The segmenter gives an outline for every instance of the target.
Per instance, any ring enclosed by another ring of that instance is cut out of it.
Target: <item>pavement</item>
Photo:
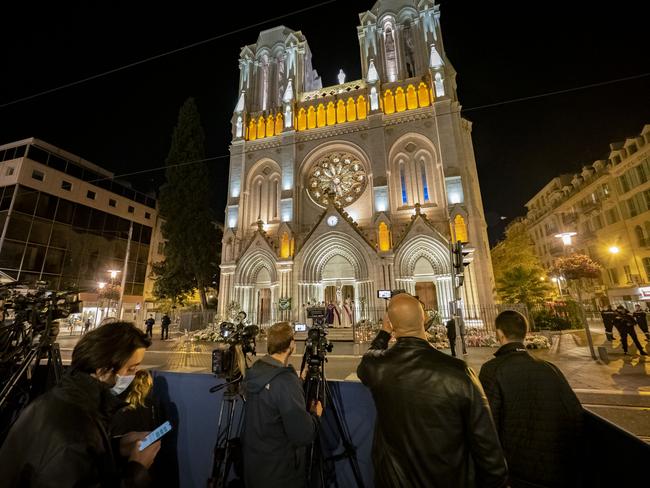
[[[602,416],[645,440],[650,442],[650,359],[640,356],[633,345],[629,348],[630,356],[624,356],[618,340],[612,345],[607,344],[601,325],[595,325],[590,328],[595,347],[607,353],[597,360],[592,359],[586,339],[585,331],[567,331],[552,336],[552,346],[550,350],[535,350],[530,352],[535,356],[553,363],[559,367],[576,393],[584,407]],[[146,351],[143,367],[158,370],[211,374],[211,360],[212,344],[193,342],[190,335],[177,330],[170,330],[170,339],[160,340],[159,328],[154,328],[153,345]],[[336,342],[326,365],[326,376],[332,380],[358,381],[356,369],[361,357],[369,344],[355,344],[348,342]],[[478,373],[482,364],[491,358],[497,348],[468,348],[468,354],[462,358]],[[75,330],[71,336],[67,330],[58,336],[64,363],[69,362],[73,348],[80,336],[80,330]],[[290,360],[297,370],[300,366],[304,344],[298,343],[298,349]],[[257,345],[258,357],[266,353],[265,342]],[[645,338],[640,334],[640,339],[646,350]]]

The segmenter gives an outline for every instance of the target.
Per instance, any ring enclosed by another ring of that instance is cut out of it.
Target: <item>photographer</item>
[[[306,480],[306,448],[315,438],[322,409],[320,402],[313,406],[311,413],[307,411],[302,383],[295,370],[288,362],[296,347],[293,328],[286,321],[275,324],[269,328],[267,338],[267,355],[255,362],[246,375],[246,405],[242,437],[245,483],[248,488],[279,486],[286,488],[303,488]]]
[[[477,378],[464,362],[436,350],[427,342],[424,327],[424,311],[420,303],[411,295],[401,293],[390,300],[388,311],[383,327],[364,356],[357,370],[358,377],[372,392],[377,414],[372,454],[375,473],[375,487],[392,487],[398,486],[421,487],[439,486],[452,487],[503,487],[507,480],[507,469],[486,397]],[[388,349],[391,332],[397,337],[397,343]]]
[[[26,408],[12,428],[0,451],[0,478],[3,487],[62,487],[85,486],[117,487],[121,486],[138,487],[150,486],[148,471],[160,447],[160,442],[156,442],[142,451],[138,449],[139,441],[146,437],[147,432],[130,432],[117,440],[114,447],[107,432],[112,415],[124,404],[115,397],[128,387],[140,365],[151,340],[131,323],[115,322],[100,327],[83,336],[74,348],[70,368],[58,386],[37,399]],[[129,459],[123,472],[118,471],[116,459],[120,455]]]

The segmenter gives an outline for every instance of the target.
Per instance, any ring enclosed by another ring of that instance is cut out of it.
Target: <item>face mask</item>
[[[116,374],[116,381],[115,385],[111,388],[111,392],[115,395],[119,395],[126,390],[134,379],[135,375],[120,376]]]

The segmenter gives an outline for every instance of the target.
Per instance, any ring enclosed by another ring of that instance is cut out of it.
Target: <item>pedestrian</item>
[[[139,445],[148,432],[129,432],[113,444],[109,436],[109,426],[112,417],[123,403],[116,396],[127,388],[143,360],[146,349],[151,343],[148,337],[131,322],[114,322],[102,326],[83,336],[73,349],[70,367],[58,385],[29,404],[12,427],[0,450],[0,478],[3,487],[118,487],[122,486],[137,487],[149,486],[150,480],[148,470],[160,448],[160,442],[156,442],[140,452]],[[119,456],[126,458],[123,469],[119,469]]]
[[[150,373],[144,369],[136,372],[135,377],[127,390],[118,397],[126,404],[112,417],[110,431],[112,437],[120,437],[130,432],[148,432],[152,431],[169,419],[161,403],[153,393],[153,379]],[[166,436],[161,439],[161,449],[150,469],[153,486],[171,486],[164,483],[165,479],[163,475],[165,471],[164,461],[167,456],[161,456],[169,447],[168,442],[172,437]]]
[[[452,356],[456,357],[455,345],[456,335],[455,320],[452,318],[446,322],[447,336],[449,342]]]
[[[87,318],[84,324],[84,332],[82,333],[86,334],[89,330],[91,325],[91,321],[90,318]]]
[[[146,335],[150,338],[152,339],[153,335],[153,327],[155,323],[155,319],[154,318],[151,314],[147,320],[145,320],[146,330]]]
[[[170,317],[166,314],[165,313],[161,319],[161,340],[163,340],[168,339],[169,333],[169,327],[171,323],[171,321]]]
[[[609,306],[601,311],[601,315],[603,323],[605,329],[606,339],[611,342],[614,340],[613,332],[614,323],[614,319],[616,316],[616,312],[612,309],[611,305],[607,305]]]
[[[479,377],[489,401],[493,417],[509,468],[511,488],[538,487],[559,488],[581,486],[576,467],[581,445],[583,409],[578,399],[559,369],[553,364],[531,356],[523,343],[528,327],[525,317],[517,311],[503,311],[495,318],[496,334],[501,346],[494,354],[495,358],[485,363],[481,369]]]
[[[634,318],[624,306],[620,305],[616,308],[617,314],[614,320],[614,324],[621,335],[621,342],[625,356],[628,355],[628,345],[627,336],[630,335],[639,352],[643,356],[647,356],[647,354],[640,343],[635,330],[636,322]]]
[[[434,486],[457,487],[503,487],[507,480],[507,468],[485,395],[478,379],[465,362],[436,350],[427,340],[424,328],[425,314],[420,303],[409,294],[403,293],[391,298],[382,329],[375,338],[357,369],[358,378],[371,390],[377,411],[372,455],[376,487],[430,487]],[[398,340],[388,348],[392,332]]]
[[[648,326],[646,311],[642,310],[640,305],[636,303],[635,310],[633,316],[637,324],[646,337],[647,343],[650,344],[650,334]]]
[[[287,322],[279,322],[270,327],[267,336],[267,354],[254,363],[247,373],[245,382],[246,402],[242,439],[245,484],[247,488],[275,487],[292,488],[304,488],[306,481],[306,447],[315,440],[318,427],[318,418],[322,413],[322,406],[320,402],[314,403],[308,412],[302,382],[295,369],[289,363],[289,359],[296,349],[293,327]]]

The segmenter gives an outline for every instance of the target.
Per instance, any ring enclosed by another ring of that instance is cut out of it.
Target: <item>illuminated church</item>
[[[419,296],[428,310],[437,310],[443,318],[449,316],[449,301],[453,299],[449,244],[451,240],[467,241],[475,248],[474,261],[466,270],[463,305],[469,315],[478,314],[479,306],[493,303],[494,286],[485,222],[471,136],[471,123],[461,117],[455,82],[456,73],[445,53],[441,31],[439,6],[432,0],[378,0],[372,9],[359,15],[358,33],[362,79],[347,82],[340,71],[337,85],[324,87],[312,63],[312,54],[304,34],[281,26],[261,32],[256,43],[244,47],[240,54],[239,96],[233,113],[229,184],[222,252],[219,313],[224,315],[233,302],[246,311],[253,322],[262,324],[280,320],[305,321],[305,307],[310,303],[334,303],[341,312],[345,303],[352,308],[352,320],[381,318],[386,303],[376,295],[379,289],[404,289]]]

